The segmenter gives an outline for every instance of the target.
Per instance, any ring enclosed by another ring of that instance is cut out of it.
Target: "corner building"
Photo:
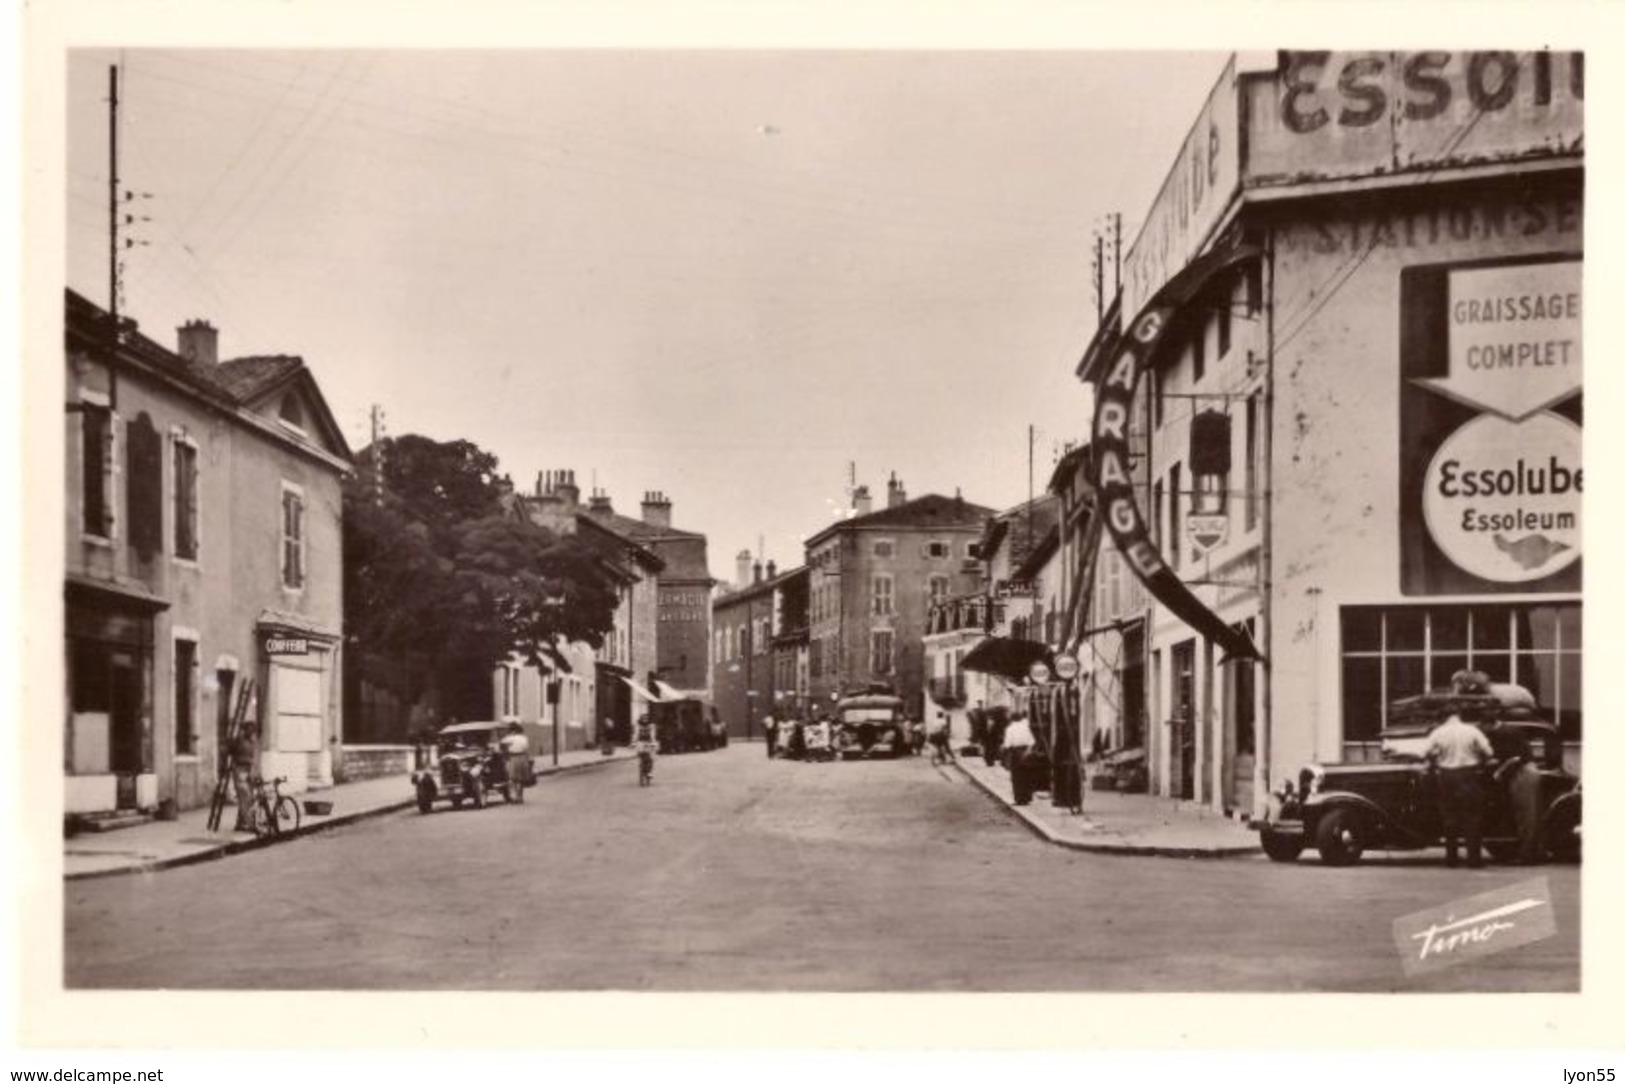
[[[1121,292],[1078,371],[1098,386],[1135,335],[1161,334],[1137,387],[1127,434],[1134,496],[1160,559],[1215,618],[1257,643],[1263,662],[1230,662],[1156,595],[1108,587],[1091,623],[1115,622],[1104,649],[1079,652],[1102,694],[1092,709],[1107,728],[1129,688],[1122,675],[1140,671],[1151,789],[1241,814],[1256,809],[1272,784],[1313,759],[1374,759],[1389,702],[1442,685],[1463,666],[1528,687],[1563,735],[1569,768],[1578,771],[1582,736],[1581,507],[1583,179],[1583,57],[1548,53],[1282,53],[1271,71],[1237,74],[1233,61],[1208,99],[1126,258]],[[1120,584],[1133,564],[1105,538],[1096,583]]]

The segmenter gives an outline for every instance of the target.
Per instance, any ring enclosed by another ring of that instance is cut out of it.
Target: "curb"
[[[409,809],[415,807],[415,797],[410,796],[400,801],[325,818],[319,821],[303,824],[293,833],[283,836],[249,837],[224,843],[191,853],[110,869],[64,873],[64,881],[87,880],[154,872],[212,861],[319,833],[333,828]],[[628,755],[617,755],[570,765],[549,766],[535,769],[536,778],[586,771],[633,759]]]
[[[954,767],[967,779],[1009,815],[1016,819],[1041,839],[1053,845],[1079,852],[1137,857],[1156,857],[1215,860],[1261,854],[1260,845],[1212,847],[1165,846],[1149,844],[1093,842],[1071,839],[1057,835],[1047,825],[1022,811],[975,774],[961,765],[957,755],[953,760]]]

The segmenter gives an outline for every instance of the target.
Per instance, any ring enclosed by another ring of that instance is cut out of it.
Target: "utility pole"
[[[117,410],[117,348],[121,340],[120,317],[119,194],[118,141],[119,70],[117,65],[110,65],[109,70],[109,308],[111,323],[111,332],[108,371],[110,409]]]
[[[1121,236],[1121,212],[1114,212],[1113,217],[1114,285],[1114,298],[1120,296],[1121,286],[1122,251]]]
[[[1104,312],[1104,266],[1103,257],[1104,239],[1097,230],[1094,240],[1093,284],[1095,288],[1095,296],[1097,315],[1097,323],[1103,320]]]

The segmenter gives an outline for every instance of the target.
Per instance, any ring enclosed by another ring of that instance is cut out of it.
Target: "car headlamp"
[[[1304,798],[1320,792],[1324,773],[1317,767],[1311,766],[1303,768],[1299,775],[1299,790]]]

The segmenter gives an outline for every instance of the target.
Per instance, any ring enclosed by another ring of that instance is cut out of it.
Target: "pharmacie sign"
[[[1400,508],[1405,537],[1402,547],[1402,587],[1409,594],[1520,590],[1578,591],[1584,480],[1581,451],[1582,335],[1581,265],[1579,259],[1546,259],[1509,264],[1412,268],[1402,277],[1402,458]]]

